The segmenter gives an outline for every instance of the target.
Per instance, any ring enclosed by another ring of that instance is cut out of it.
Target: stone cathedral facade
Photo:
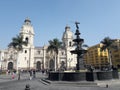
[[[23,50],[18,53],[12,48],[8,48],[4,50],[0,50],[0,69],[3,70],[9,70],[13,69],[18,70],[25,70],[34,69],[38,70],[47,69],[52,69],[52,70],[56,68],[56,70],[60,68],[61,67],[61,63],[64,63],[64,67],[67,69],[72,69],[76,67],[76,55],[70,53],[70,51],[74,49],[73,45],[73,41],[72,41],[74,36],[70,29],[70,27],[68,26],[65,27],[65,31],[64,32],[62,37],[61,35],[62,41],[64,44],[64,49],[59,49],[59,51],[56,62],[55,61],[54,59],[50,58],[50,57],[49,53],[46,52],[48,45],[38,47],[34,46],[34,39],[35,35],[33,25],[32,27],[31,20],[27,18],[24,21],[24,23],[21,28],[19,34],[23,36],[23,39],[28,41],[28,45],[23,47]]]

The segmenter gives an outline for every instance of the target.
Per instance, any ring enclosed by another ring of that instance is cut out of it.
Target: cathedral
[[[49,53],[47,52],[47,48],[49,45],[42,46],[38,47],[34,46],[34,39],[35,35],[33,25],[32,27],[31,20],[28,18],[27,17],[24,21],[24,23],[21,28],[19,34],[23,36],[23,39],[28,41],[28,45],[27,46],[23,46],[23,50],[18,53],[12,48],[8,48],[4,50],[0,50],[0,69],[3,70],[26,70],[33,69],[40,70],[44,69],[53,70],[58,70],[61,66],[61,64],[64,64],[64,66],[67,70],[70,69],[74,69],[76,66],[76,55],[70,53],[70,51],[76,49],[73,46],[73,40],[74,36],[72,31],[71,33],[70,27],[68,26],[65,27],[65,32],[64,30],[63,36],[61,36],[63,44],[64,44],[64,49],[59,49],[59,51],[56,60],[54,59],[55,58],[51,59]]]

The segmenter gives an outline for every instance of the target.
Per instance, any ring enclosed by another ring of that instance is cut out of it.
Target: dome
[[[24,22],[26,23],[27,22],[31,23],[31,20],[27,17]]]
[[[65,32],[63,34],[63,38],[62,39],[70,38],[73,39],[73,33],[74,32],[70,31],[70,27],[67,25],[65,28]]]
[[[24,25],[31,25],[32,27],[31,22],[31,20],[27,17],[24,21]]]

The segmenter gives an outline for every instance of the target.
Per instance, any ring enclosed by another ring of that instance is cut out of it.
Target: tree
[[[23,45],[27,46],[28,42],[29,41],[23,41],[23,36],[21,35],[17,35],[17,36],[12,38],[12,42],[9,43],[8,47],[13,47],[17,52],[18,50],[18,52],[23,50]]]
[[[54,39],[49,41],[49,45],[47,49],[47,52],[49,52],[51,56],[52,60],[54,57],[55,61],[54,60],[55,63],[55,72],[56,70],[56,62],[58,54],[58,51],[61,47],[62,49],[62,42],[58,41],[60,40],[56,38]]]
[[[23,36],[21,35],[17,35],[17,36],[12,38],[12,42],[9,43],[8,47],[11,48],[11,47],[17,51],[17,55],[20,56],[18,55],[19,53],[19,52],[23,50],[23,46],[27,46],[28,42],[27,40],[25,41],[23,40]],[[18,59],[16,62],[17,70],[18,73],[18,65],[17,67]],[[20,79],[20,76],[17,78]],[[19,74],[20,74],[20,73],[19,72]]]
[[[106,37],[100,42],[104,45],[101,47],[101,51],[106,50],[107,48],[108,52],[108,57],[110,68],[112,66],[111,55],[111,49],[113,49],[111,48],[116,49],[116,46],[114,44],[114,40],[110,39],[112,38]]]

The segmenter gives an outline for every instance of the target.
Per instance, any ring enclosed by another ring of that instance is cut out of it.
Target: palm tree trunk
[[[55,72],[56,70],[56,54],[55,56]]]
[[[16,71],[18,75],[18,65],[19,55],[19,51],[17,51],[17,55],[16,62]]]
[[[111,52],[112,51],[108,50],[108,56],[110,68],[112,65],[111,54]]]

